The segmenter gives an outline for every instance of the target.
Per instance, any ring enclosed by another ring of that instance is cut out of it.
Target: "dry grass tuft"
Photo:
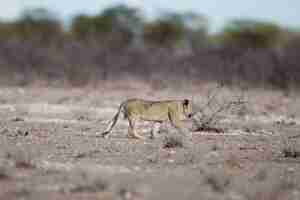
[[[183,143],[183,141],[181,137],[177,136],[166,136],[164,139],[163,144],[163,148],[179,148],[177,147],[182,148],[184,146]]]
[[[286,137],[283,137],[282,142],[281,152],[283,156],[283,157],[288,158],[296,158],[300,157],[300,150],[297,144],[296,140]]]

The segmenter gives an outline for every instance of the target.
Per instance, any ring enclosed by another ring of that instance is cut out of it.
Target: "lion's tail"
[[[110,121],[106,129],[102,134],[103,137],[107,136],[111,131],[113,127],[114,127],[117,122],[121,111],[126,103],[126,101],[122,103],[122,105],[121,103],[117,112],[114,116]]]

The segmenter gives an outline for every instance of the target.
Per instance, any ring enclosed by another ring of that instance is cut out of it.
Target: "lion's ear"
[[[188,99],[184,99],[183,104],[184,106],[188,106],[189,102],[190,103]]]

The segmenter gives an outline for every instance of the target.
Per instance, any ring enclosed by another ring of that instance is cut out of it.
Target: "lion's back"
[[[179,112],[176,110],[178,107],[178,101],[174,100],[175,101],[151,101],[140,99],[128,99],[125,106],[125,111],[127,118],[128,116],[132,117],[150,121],[164,121],[168,120],[170,110],[174,110],[175,113]]]

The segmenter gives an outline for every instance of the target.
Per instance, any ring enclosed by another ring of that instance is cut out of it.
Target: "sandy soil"
[[[80,89],[18,88],[1,88],[0,96],[0,199],[99,199],[103,200],[116,199],[140,200],[145,199],[200,199],[265,200],[300,199],[300,121],[298,95],[287,97],[278,92],[248,91],[247,96],[249,103],[242,114],[231,113],[224,116],[218,125],[225,131],[221,133],[209,132],[193,132],[192,140],[187,142],[183,139],[168,125],[162,127],[160,137],[155,139],[135,140],[126,138],[127,124],[125,120],[120,120],[109,139],[97,138],[95,133],[104,129],[107,122],[115,113],[119,103],[128,97],[141,97],[151,99],[180,98],[186,96],[192,97],[196,103],[201,104],[205,99],[205,90],[180,93],[169,90],[157,92],[149,90],[118,90],[108,93],[87,88]],[[181,145],[166,149],[166,144],[173,136]],[[144,136],[149,137],[150,126],[146,123],[142,127]],[[230,95],[234,95],[234,89],[226,91]]]

